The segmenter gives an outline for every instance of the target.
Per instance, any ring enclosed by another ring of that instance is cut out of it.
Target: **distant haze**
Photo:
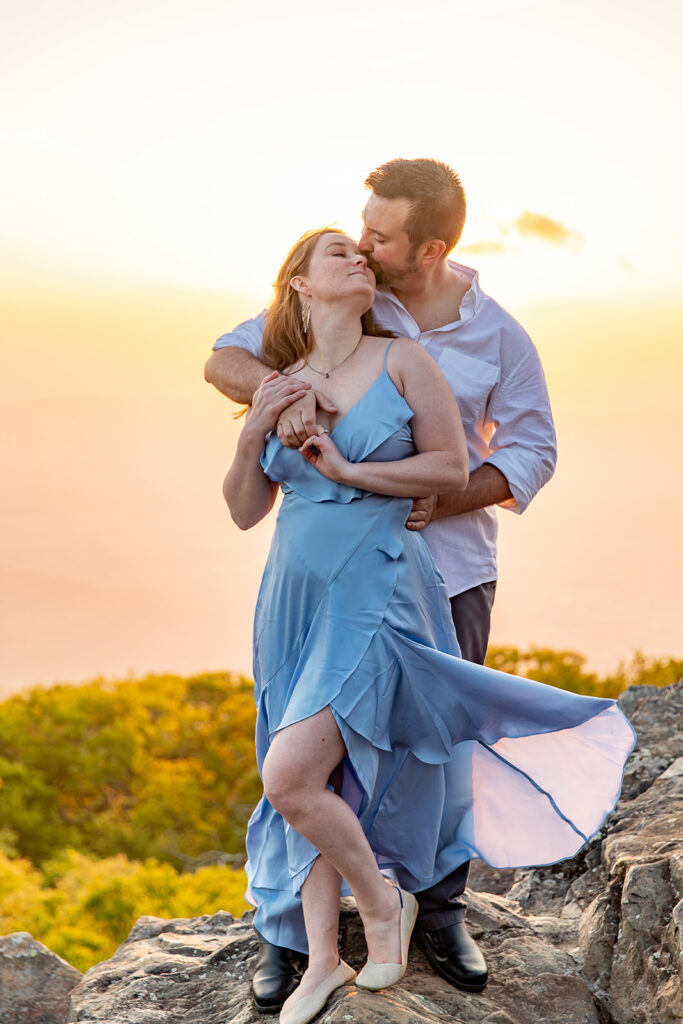
[[[259,302],[196,293],[183,295],[60,297],[44,293],[30,304],[19,295],[3,327],[15,342],[3,376],[0,429],[4,439],[0,464],[6,494],[0,508],[2,630],[0,692],[8,693],[33,683],[169,669],[182,672],[222,667],[250,672],[251,617],[275,516],[244,534],[231,523],[220,490],[241,423],[231,417],[236,408],[202,380],[203,364],[214,336]],[[568,309],[559,305],[515,310],[536,339],[546,367],[561,448],[557,473],[522,517],[501,511],[500,580],[491,642],[523,645],[532,643],[586,652],[591,665],[607,672],[636,647],[651,653],[681,653],[678,593],[683,567],[676,523],[683,487],[670,453],[681,428],[677,412],[681,357],[677,344],[683,319],[671,312],[659,318],[654,336],[648,310]]]

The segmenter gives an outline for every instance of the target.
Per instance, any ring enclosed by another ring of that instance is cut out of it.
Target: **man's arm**
[[[484,464],[498,470],[506,479],[510,494],[505,498],[497,501],[502,507],[519,514],[523,513],[538,492],[553,476],[557,459],[557,445],[554,425],[546,383],[539,356],[531,343],[525,355],[503,379],[492,395],[489,403],[488,418],[496,427],[489,441],[490,454]]]
[[[265,311],[256,317],[241,324],[232,331],[223,335],[216,341],[213,351],[206,364],[204,374],[206,381],[212,384],[224,395],[237,403],[250,405],[255,391],[272,369],[262,361],[262,341],[265,319]],[[302,382],[302,387],[308,393],[292,404],[281,413],[277,426],[278,437],[286,447],[299,447],[310,435],[318,433],[317,414],[318,407],[333,415],[338,412],[337,407],[322,393]]]
[[[512,498],[512,494],[507,480],[501,471],[491,464],[485,463],[470,475],[468,485],[465,491],[459,494],[438,495],[436,505],[432,518],[437,519],[473,511],[495,504],[500,504]]]
[[[262,361],[262,341],[265,323],[265,310],[255,317],[241,323],[231,331],[220,336],[214,344],[212,353],[205,366],[204,379],[213,385],[224,395],[237,403],[250,405],[255,391],[272,369]]]
[[[246,349],[239,347],[223,347],[213,351],[206,364],[204,374],[206,381],[212,384],[223,394],[235,402],[250,405],[254,394],[265,377],[272,369]]]
[[[471,473],[468,486],[464,493],[417,500],[406,524],[410,529],[421,530],[433,519],[466,513],[495,504],[519,513],[523,512],[537,492],[552,476],[556,462],[556,440],[552,415],[541,363],[535,348],[531,346],[492,395],[488,412],[489,418],[496,426],[490,441],[491,454],[481,467]]]
[[[499,504],[511,499],[512,495],[506,477],[495,467],[486,463],[470,474],[467,487],[462,493],[441,495],[415,499],[412,510],[405,524],[411,530],[422,530],[430,521],[469,512],[495,504]]]

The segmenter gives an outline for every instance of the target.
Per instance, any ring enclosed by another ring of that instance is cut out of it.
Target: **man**
[[[458,399],[469,449],[470,477],[467,489],[459,494],[416,499],[406,527],[422,531],[446,583],[450,597],[452,615],[464,659],[484,663],[497,576],[495,504],[521,513],[553,473],[556,459],[555,436],[546,386],[538,354],[520,325],[480,289],[476,272],[445,258],[460,238],[465,218],[465,195],[458,177],[447,165],[430,159],[410,160],[395,159],[374,170],[364,182],[371,191],[363,216],[364,226],[359,244],[377,278],[378,290],[373,310],[381,325],[419,342],[436,359]],[[468,991],[480,991],[487,982],[487,964],[465,927],[465,906],[460,897],[465,889],[469,864],[465,864],[432,888],[417,894],[420,908],[416,932],[435,971],[451,983]],[[262,315],[218,339],[206,367],[206,379],[233,400],[248,403],[269,368],[261,360]],[[297,983],[296,953],[264,943],[252,987],[258,1008],[275,1012]],[[322,391],[312,390],[282,413],[276,432],[284,445],[297,446],[316,431],[316,409],[337,412]]]

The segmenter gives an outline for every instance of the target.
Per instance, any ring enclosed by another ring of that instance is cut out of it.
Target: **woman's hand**
[[[342,456],[326,430],[309,437],[299,449],[302,456],[327,478],[336,482],[344,482],[349,470],[352,465]]]
[[[254,393],[248,419],[250,430],[255,430],[264,436],[275,429],[279,417],[283,410],[293,403],[297,401],[310,390],[311,385],[307,383],[274,371],[263,379],[259,387]]]
[[[277,426],[277,436],[284,447],[299,448],[310,436],[321,433],[322,429],[317,420],[317,414],[319,409],[331,415],[335,415],[339,410],[324,394],[312,386],[297,402],[286,408],[280,416]]]

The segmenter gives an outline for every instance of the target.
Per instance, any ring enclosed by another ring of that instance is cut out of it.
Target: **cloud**
[[[497,219],[487,216],[496,226],[498,238],[484,238],[458,247],[458,252],[475,256],[481,255],[502,254],[521,251],[519,239],[534,239],[553,245],[576,250],[583,244],[583,236],[560,222],[544,214],[523,210],[515,220],[507,220]]]
[[[458,252],[473,255],[500,253],[507,251],[509,247],[500,241],[490,240],[484,240],[458,247]]]
[[[578,233],[546,215],[525,210],[515,221],[512,226],[522,237],[535,237],[551,244],[562,245],[566,244],[579,245],[583,242],[583,237]]]

